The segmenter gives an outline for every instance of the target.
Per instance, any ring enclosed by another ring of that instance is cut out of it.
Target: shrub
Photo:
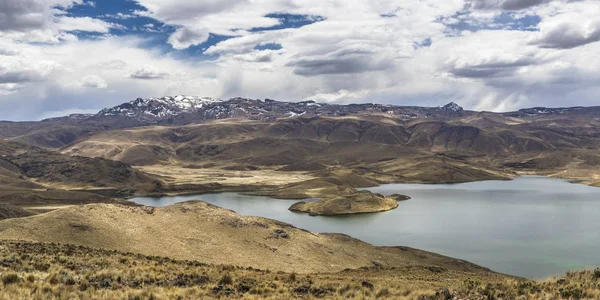
[[[1,279],[4,285],[14,284],[19,282],[20,280],[19,276],[15,273],[9,273],[2,275]]]
[[[381,289],[376,295],[376,298],[381,298],[388,297],[390,294],[389,290],[387,288],[383,288],[385,289]]]
[[[351,290],[351,288],[349,284],[344,285],[346,286],[341,287],[338,291],[339,295],[343,295],[342,296]]]
[[[366,288],[370,290],[373,290],[374,289],[374,285],[368,281],[364,280],[363,280],[361,284],[362,286],[362,287]]]
[[[219,284],[224,285],[229,285],[233,284],[233,279],[229,273],[225,273],[222,278],[219,280]]]
[[[562,298],[569,299],[582,299],[584,296],[583,290],[580,288],[575,287],[571,286],[567,286],[569,287],[559,289],[560,294]]]

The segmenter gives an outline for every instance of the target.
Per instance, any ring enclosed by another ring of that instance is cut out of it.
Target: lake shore
[[[585,207],[585,215],[593,214],[599,189],[581,185],[574,185],[561,179],[533,176],[524,176],[511,181],[489,181],[444,185],[402,185],[403,189],[382,190],[387,185],[366,189],[385,195],[396,193],[411,195],[412,200],[400,202],[397,209],[381,213],[325,217],[312,217],[307,214],[289,212],[290,201],[274,199],[268,197],[236,193],[226,193],[133,199],[139,204],[159,206],[190,200],[202,200],[218,206],[233,210],[243,215],[260,216],[285,222],[315,232],[341,232],[376,245],[384,246],[403,245],[465,259],[501,272],[531,278],[537,278],[560,274],[568,270],[585,268],[597,264],[587,249],[592,249],[594,241],[584,237],[591,228],[597,228],[600,224],[593,224],[596,219],[591,215],[566,226],[562,222],[573,218],[573,212]],[[574,256],[583,260],[564,265],[553,261],[573,261]],[[559,234],[563,231],[578,231],[580,234]],[[575,202],[565,195],[578,195]],[[468,244],[474,251],[461,250]],[[549,258],[539,257],[541,252],[549,254]],[[553,228],[554,233],[550,234],[545,228]],[[562,236],[560,242],[554,242],[558,236]],[[497,241],[498,237],[502,237],[503,241]],[[563,253],[573,253],[567,257]]]

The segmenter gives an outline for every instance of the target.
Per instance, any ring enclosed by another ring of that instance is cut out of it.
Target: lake
[[[287,211],[294,201],[227,193],[150,198],[144,197],[131,199],[137,203],[150,206],[164,206],[179,202],[199,199],[224,208],[231,209],[241,214],[276,219],[315,232],[335,232],[344,233],[375,245],[384,246],[402,245],[421,249],[469,261],[499,272],[530,278],[538,278],[561,274],[569,270],[600,266],[600,193],[600,189],[571,183],[564,180],[535,176],[524,176],[511,181],[488,181],[458,184],[425,185],[421,184],[390,184],[366,189],[383,194],[403,194],[411,196],[411,200],[401,202],[397,209],[381,213],[334,217],[315,217]]]

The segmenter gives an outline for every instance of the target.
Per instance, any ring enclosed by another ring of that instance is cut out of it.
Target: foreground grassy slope
[[[93,204],[66,208],[30,217],[0,221],[0,239],[42,242],[65,243],[153,255],[166,256],[178,259],[192,259],[214,264],[228,264],[280,271],[304,273],[340,271],[349,268],[353,269],[376,266],[393,267],[441,268],[484,275],[493,274],[489,270],[464,261],[405,247],[377,247],[341,234],[317,234],[296,228],[288,224],[263,218],[242,216],[234,212],[202,202],[185,202],[161,208],[137,207],[108,204]]]
[[[10,241],[0,241],[0,299],[198,299],[202,298],[267,299],[323,298],[330,299],[436,299],[598,299],[600,295],[600,270],[569,273],[562,277],[539,281],[529,281],[497,276],[482,276],[440,268],[423,268],[407,267],[395,268],[375,267],[331,273],[301,274],[277,272],[224,265],[210,265],[195,261],[182,260],[69,245]]]

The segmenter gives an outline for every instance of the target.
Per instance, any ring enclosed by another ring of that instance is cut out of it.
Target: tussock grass
[[[366,268],[327,274],[297,274],[222,265],[210,265],[195,261],[174,260],[169,258],[97,249],[63,244],[0,241],[0,299],[203,299],[208,298],[265,299],[411,299],[419,300],[464,299],[600,299],[600,269],[568,273],[563,277],[537,281],[531,281],[505,277],[485,277],[475,274],[451,272],[434,272],[427,268]]]

